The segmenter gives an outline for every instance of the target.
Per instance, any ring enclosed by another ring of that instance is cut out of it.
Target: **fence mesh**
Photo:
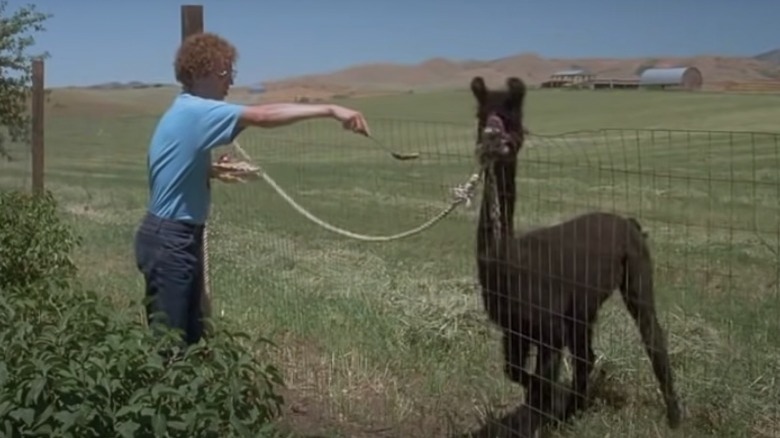
[[[29,146],[19,142],[12,142],[7,137],[0,144],[0,189],[29,189],[31,186],[31,151]]]
[[[470,208],[461,207],[421,235],[389,243],[368,243],[346,239],[307,221],[262,181],[237,185],[213,184],[213,205],[210,227],[211,277],[215,316],[230,318],[278,343],[270,357],[283,367],[293,407],[288,420],[294,427],[315,422],[339,428],[349,435],[444,436],[478,430],[481,423],[493,423],[491,432],[508,431],[516,422],[524,391],[505,376],[500,333],[488,320],[476,278],[477,215],[482,189]],[[714,436],[777,436],[780,432],[780,388],[775,380],[780,368],[780,295],[778,283],[780,172],[779,135],[758,133],[612,129],[548,136],[531,134],[517,161],[516,233],[556,223],[586,211],[600,210],[632,215],[648,233],[655,268],[655,295],[660,323],[666,333],[678,390],[689,412],[685,427],[691,434]],[[452,190],[476,170],[473,125],[372,118],[372,133],[379,142],[400,152],[420,152],[418,160],[398,161],[365,138],[348,134],[331,122],[311,122],[282,129],[245,131],[238,142],[302,207],[331,224],[362,234],[387,235],[413,228],[448,207]],[[143,287],[132,263],[132,235],[146,201],[145,144],[136,133],[151,133],[156,119],[151,116],[80,122],[66,118],[47,121],[47,130],[57,131],[57,139],[48,139],[46,185],[57,194],[85,241],[78,258],[86,279],[120,304],[139,298]],[[559,436],[665,436],[664,406],[637,328],[617,294],[602,307],[595,333],[594,407],[576,419],[576,429],[555,431]],[[1,167],[4,178],[26,178],[20,171]]]

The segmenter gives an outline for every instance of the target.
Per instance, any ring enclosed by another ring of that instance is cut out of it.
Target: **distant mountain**
[[[702,72],[705,88],[717,89],[727,83],[780,80],[780,48],[751,57],[728,57],[713,55],[706,55],[690,57],[666,57],[618,59],[612,58],[588,58],[570,59],[546,58],[534,53],[524,53],[491,60],[455,60],[437,57],[415,64],[406,64],[383,62],[356,65],[334,71],[263,82],[249,88],[253,91],[262,90],[265,99],[296,99],[302,96],[312,99],[321,99],[389,92],[407,92],[440,88],[464,88],[472,77],[478,75],[483,76],[488,82],[496,84],[502,83],[508,75],[517,75],[532,86],[540,84],[557,71],[577,68],[587,70],[599,77],[619,79],[634,78],[643,68],[657,67],[695,66]],[[111,90],[156,88],[167,87],[171,84],[132,82],[111,82],[93,85],[85,88]]]
[[[774,50],[768,51],[755,56],[754,59],[770,63],[776,65],[780,66],[780,49],[776,49]]]
[[[712,55],[688,57],[667,57],[620,59],[598,58],[566,59],[545,58],[535,53],[525,53],[492,60],[473,60],[463,61],[435,58],[416,64],[378,63],[358,65],[331,72],[287,78],[262,83],[269,92],[280,92],[287,89],[295,89],[304,94],[308,88],[319,93],[327,89],[338,90],[338,93],[358,93],[369,90],[403,91],[439,88],[464,87],[475,74],[485,77],[486,81],[498,84],[504,81],[507,76],[515,74],[531,85],[538,85],[555,72],[576,67],[586,69],[600,77],[621,78],[635,78],[639,69],[649,67],[696,66],[702,73],[706,87],[715,87],[726,82],[744,82],[777,79],[778,63],[772,62],[773,56],[780,56],[780,51],[774,51],[754,57],[728,57]]]
[[[90,89],[116,90],[123,89],[135,89],[158,88],[164,87],[170,84],[154,83],[146,83],[138,81],[131,81],[126,83],[118,82],[111,82],[83,87]]]

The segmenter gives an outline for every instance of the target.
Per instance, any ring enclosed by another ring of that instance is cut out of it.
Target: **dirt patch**
[[[389,437],[398,435],[387,434],[392,429],[377,420],[385,408],[379,401],[375,390],[363,382],[352,384],[348,391],[349,399],[357,399],[369,411],[377,414],[372,418],[361,419],[352,414],[339,409],[332,393],[333,388],[347,392],[347,388],[334,384],[334,369],[328,365],[328,355],[320,346],[311,341],[296,339],[286,335],[280,345],[284,345],[280,355],[275,358],[275,362],[279,363],[285,375],[286,387],[279,391],[286,401],[282,417],[279,424],[283,431],[292,433],[298,437],[312,438],[317,437]]]
[[[285,406],[280,426],[283,431],[288,432],[299,438],[364,437],[394,437],[400,435],[394,435],[391,428],[379,425],[372,426],[350,422],[334,413],[325,401],[318,400],[316,396],[310,395],[301,390],[286,388],[280,391],[285,400]]]
[[[471,426],[455,427],[453,423],[459,422],[457,413],[445,415],[441,405],[434,400],[428,400],[429,404],[415,403],[416,413],[403,421],[397,422],[384,418],[388,403],[380,396],[368,392],[360,396],[361,406],[359,412],[342,413],[337,411],[330,400],[301,389],[286,388],[280,391],[285,399],[285,406],[280,423],[282,430],[300,438],[362,437],[393,438],[420,436],[442,438],[464,436],[474,432],[483,433],[486,429],[480,429],[476,419],[466,420]],[[512,413],[504,416],[511,421],[518,414]]]
[[[756,423],[751,429],[753,436],[757,438],[775,438],[780,436],[780,415],[776,409],[775,412],[762,415]]]
[[[371,373],[359,371],[360,366],[336,367],[329,364],[333,359],[331,355],[311,341],[299,340],[287,336],[276,345],[284,345],[283,350],[273,358],[273,362],[278,364],[285,375],[286,388],[279,390],[285,400],[285,405],[279,425],[284,431],[303,438],[323,437],[365,437],[394,438],[423,436],[428,437],[452,437],[457,432],[477,429],[479,421],[483,415],[479,415],[478,403],[471,399],[453,394],[440,394],[436,397],[423,395],[420,390],[424,378],[405,375],[402,382],[390,373]],[[350,382],[344,382],[344,373],[352,375]]]

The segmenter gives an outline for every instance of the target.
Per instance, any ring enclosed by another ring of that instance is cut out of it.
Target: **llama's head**
[[[470,88],[478,104],[477,114],[478,126],[476,152],[477,158],[481,165],[502,161],[507,162],[514,162],[523,144],[524,138],[524,129],[522,121],[522,109],[526,92],[526,87],[522,80],[515,77],[508,78],[506,82],[506,90],[488,90],[482,77],[477,76],[472,79]]]

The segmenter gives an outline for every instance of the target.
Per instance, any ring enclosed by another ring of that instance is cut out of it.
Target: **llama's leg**
[[[651,265],[645,260],[629,258],[627,265],[627,277],[621,291],[626,305],[638,327],[647,353],[651,361],[654,373],[659,383],[667,409],[667,420],[670,428],[674,429],[680,425],[682,418],[682,409],[674,388],[674,378],[669,359],[665,334],[657,319],[655,306]]]
[[[577,321],[571,325],[569,333],[569,346],[574,364],[574,369],[571,388],[572,392],[569,398],[564,416],[564,420],[574,415],[579,411],[587,408],[589,397],[589,381],[591,373],[595,363],[595,354],[592,348],[592,326],[586,321]]]
[[[531,410],[530,414],[531,420],[523,432],[531,437],[541,427],[545,424],[561,418],[556,402],[557,398],[557,379],[559,374],[561,361],[561,343],[540,342],[538,345],[536,373],[529,377],[529,384],[526,390],[526,407]]]
[[[524,388],[528,388],[529,376],[525,368],[529,351],[529,343],[527,338],[517,331],[504,330],[503,336],[504,368],[505,375],[514,382],[521,384]]]

